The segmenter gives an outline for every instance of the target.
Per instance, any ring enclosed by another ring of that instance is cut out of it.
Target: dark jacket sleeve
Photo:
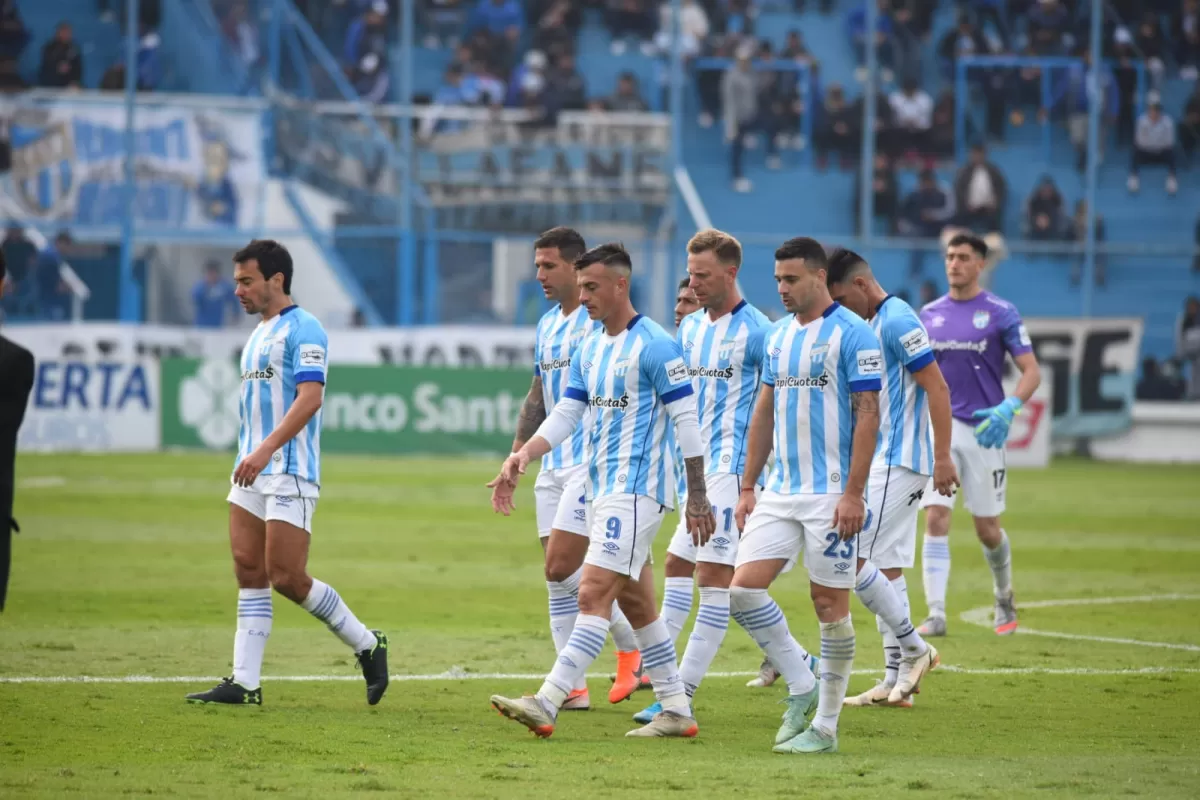
[[[0,339],[0,369],[4,374],[3,386],[0,390],[0,528],[0,536],[7,535],[9,526],[13,525],[12,514],[15,480],[16,439],[23,420],[34,379],[34,359],[29,351],[7,340]]]

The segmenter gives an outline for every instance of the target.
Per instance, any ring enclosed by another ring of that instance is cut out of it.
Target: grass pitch
[[[847,709],[842,717],[839,756],[780,757],[769,752],[783,689],[746,690],[744,677],[711,677],[697,695],[701,735],[695,741],[631,741],[621,737],[650,693],[615,708],[605,702],[612,656],[606,652],[592,676],[593,711],[563,715],[554,738],[540,742],[487,708],[489,694],[531,691],[538,679],[475,676],[544,673],[553,659],[528,479],[513,519],[492,515],[483,484],[495,471],[491,461],[327,459],[310,563],[313,574],[334,585],[365,623],[390,632],[392,672],[416,678],[395,681],[381,705],[368,709],[350,652],[306,614],[277,596],[261,709],[188,707],[182,696],[229,672],[236,595],[226,545],[227,456],[24,456],[20,459],[15,564],[8,609],[0,618],[0,798],[129,795],[330,797],[361,793],[406,797],[869,797],[1200,796],[1200,469],[1124,467],[1060,460],[1050,471],[1012,473],[1006,527],[1013,543],[1016,592],[1024,633],[1003,639],[959,616],[990,604],[990,577],[965,514],[954,520],[949,637],[938,643],[949,669],[933,673],[913,710]],[[774,590],[802,643],[816,647],[816,623],[799,570]],[[851,692],[869,688],[881,659],[874,622],[855,601],[858,656]],[[713,670],[752,672],[760,658],[750,639],[733,624]],[[925,611],[918,569],[909,580],[915,617]],[[180,682],[82,682],[82,675],[111,679],[140,676]],[[655,543],[660,565],[670,519]]]

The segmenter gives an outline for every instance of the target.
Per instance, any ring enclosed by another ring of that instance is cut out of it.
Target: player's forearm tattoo
[[[878,392],[870,391],[872,392],[856,392],[851,395],[851,403],[855,418],[859,419],[865,416],[878,416],[879,412],[879,401]]]
[[[522,406],[517,423],[516,440],[523,443],[532,438],[547,417],[543,394],[542,379],[540,375],[534,377],[529,391]]]
[[[703,455],[684,459],[684,463],[687,483],[688,501],[688,512],[695,514],[703,513],[709,510],[709,505],[707,499]]]

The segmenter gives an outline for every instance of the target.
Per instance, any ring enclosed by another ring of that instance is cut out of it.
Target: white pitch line
[[[1019,668],[974,668],[955,665],[941,665],[938,670],[957,674],[991,676],[1011,675],[1084,676],[1125,676],[1175,674],[1200,674],[1200,668],[1158,666],[1124,669],[1062,668],[1023,667]],[[216,676],[163,676],[130,675],[122,676],[0,676],[0,683],[19,684],[168,684],[191,683],[200,684],[222,680]],[[389,677],[396,682],[472,681],[487,680],[540,680],[546,676],[540,673],[468,673],[454,670],[435,674],[397,674]],[[262,676],[263,682],[350,682],[363,680],[359,675],[302,675]],[[707,674],[706,678],[739,678],[755,676],[758,672],[716,672]],[[854,675],[879,675],[881,670],[853,670]],[[591,675],[592,680],[603,676]]]
[[[1181,601],[1200,600],[1200,594],[1177,594],[1145,595],[1124,597],[1070,598],[1026,602],[1020,604],[1019,609],[1099,605],[1130,604],[1169,601]],[[1119,637],[1112,637],[1040,630],[1022,626],[1016,632],[1020,634],[1074,640],[1145,647],[1181,650],[1191,652],[1200,652],[1200,645],[1180,643],[1157,642]],[[963,621],[984,627],[992,627],[992,607],[986,606],[964,611],[960,616]]]

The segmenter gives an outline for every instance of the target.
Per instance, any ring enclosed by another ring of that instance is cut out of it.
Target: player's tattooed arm
[[[532,381],[530,389],[522,405],[518,419],[516,432],[512,448],[513,453],[518,451],[536,432],[547,416],[543,394],[542,375],[535,375]]]
[[[707,496],[704,462],[703,456],[684,458],[684,463],[687,485],[687,497],[686,514],[690,519],[689,527],[698,546],[705,545],[715,529],[712,507]]]
[[[851,396],[851,405],[855,423],[855,428],[852,444],[850,474],[847,479],[846,491],[859,495],[864,493],[869,475],[870,465],[876,446],[879,423],[880,412],[878,391],[854,392]]]

